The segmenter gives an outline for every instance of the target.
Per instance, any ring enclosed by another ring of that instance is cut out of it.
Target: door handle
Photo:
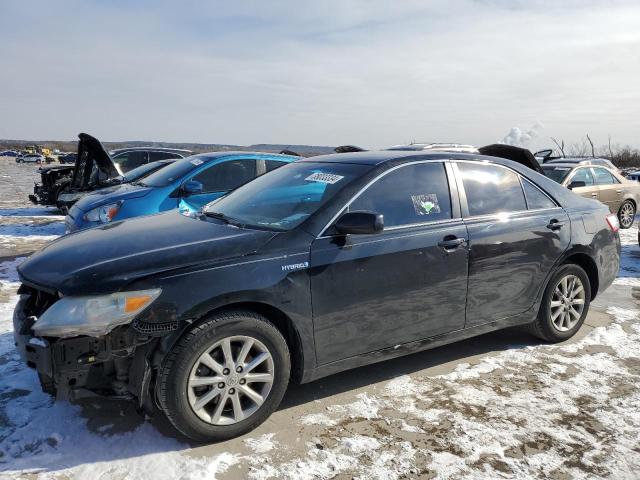
[[[545,227],[551,230],[554,231],[561,229],[564,224],[556,219],[553,219],[549,221],[549,223]]]
[[[446,250],[447,251],[456,249],[461,246],[465,244],[467,240],[464,238],[452,238],[448,236],[438,243],[438,246]]]
[[[598,197],[598,193],[591,193],[591,197],[596,198]]]
[[[616,190],[616,193],[621,194],[623,193],[623,190]]]

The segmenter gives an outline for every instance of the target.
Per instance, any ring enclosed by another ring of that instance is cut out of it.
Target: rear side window
[[[522,183],[525,193],[527,204],[528,210],[553,208],[556,206],[552,200],[537,187],[527,180],[523,178]]]
[[[415,224],[452,218],[451,204],[446,172],[442,163],[422,163],[404,166],[387,174],[374,183],[349,206],[349,211],[367,210],[383,214],[385,227]]]
[[[123,173],[125,173],[144,164],[148,162],[147,151],[131,151],[115,156],[112,161],[118,165]]]
[[[600,185],[619,183],[611,173],[605,169],[601,168],[594,168],[595,178],[597,184]]]
[[[505,168],[491,165],[471,163],[458,163],[458,167],[461,173],[468,204],[469,214],[473,216],[494,214],[500,212],[522,211],[527,209],[523,190],[518,175],[512,171]]]
[[[216,164],[197,174],[192,179],[203,183],[203,193],[229,191],[251,180],[256,177],[256,160],[231,160]]]
[[[276,169],[287,164],[287,162],[278,161],[274,160],[265,160],[266,170],[266,172],[268,172]]]

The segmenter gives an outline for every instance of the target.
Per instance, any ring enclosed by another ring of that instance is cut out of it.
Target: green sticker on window
[[[429,215],[433,213],[440,213],[441,211],[437,196],[436,194],[422,194],[420,195],[415,195],[411,196],[412,204],[413,202],[414,209],[417,215]]]

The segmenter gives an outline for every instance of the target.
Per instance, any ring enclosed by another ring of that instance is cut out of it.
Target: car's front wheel
[[[630,228],[633,224],[635,218],[636,210],[634,203],[629,200],[625,200],[620,207],[617,215],[619,220],[620,226],[622,229],[626,229]]]
[[[579,330],[585,319],[589,309],[591,294],[589,278],[583,269],[575,264],[565,264],[560,267],[552,277],[546,288],[536,321],[530,325],[532,333],[542,339],[551,342],[559,342],[569,339]]]
[[[175,428],[188,437],[197,441],[222,441],[241,435],[255,428],[267,419],[277,408],[287,388],[290,372],[290,359],[286,341],[276,327],[265,318],[253,312],[226,312],[214,316],[186,333],[168,355],[159,377],[159,400],[162,408]]]

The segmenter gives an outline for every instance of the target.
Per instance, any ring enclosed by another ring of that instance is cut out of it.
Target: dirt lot
[[[96,399],[76,404],[54,401],[40,391],[35,374],[21,363],[14,349],[11,331],[11,315],[18,285],[15,269],[23,258],[63,232],[62,218],[49,209],[35,208],[26,201],[38,168],[0,158],[0,478],[209,478],[496,478],[640,478],[640,256],[635,227],[623,233],[623,268],[615,285],[598,297],[579,335],[568,343],[548,347],[519,332],[505,331],[344,373],[303,386],[291,386],[280,410],[252,434],[229,442],[205,446],[191,445],[176,437],[163,418],[143,419],[126,403]]]

